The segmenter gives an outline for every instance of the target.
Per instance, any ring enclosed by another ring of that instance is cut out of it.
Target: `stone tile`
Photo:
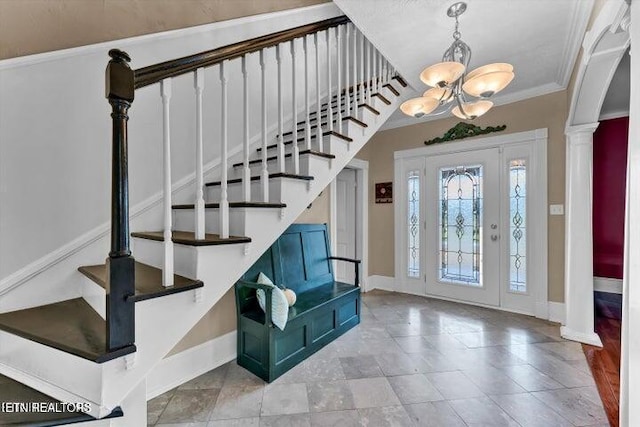
[[[207,425],[207,427],[259,427],[260,421],[260,417],[253,417],[249,418],[229,419],[222,420],[218,420],[210,421]]]
[[[448,401],[449,403],[459,416],[469,425],[480,425],[496,427],[502,426],[515,427],[519,427],[519,424],[498,406],[488,397],[480,397],[476,398],[462,399]]]
[[[437,351],[433,350],[432,351],[423,353],[415,354],[413,356],[417,355],[426,363],[425,372],[441,372],[454,371],[458,369],[457,365],[449,358]]]
[[[580,388],[564,389],[536,392],[532,393],[535,397],[560,414],[576,426],[589,426],[595,424],[607,422],[607,418],[596,390],[595,387],[582,387]]]
[[[158,421],[162,413],[173,396],[176,390],[177,389],[173,389],[156,397],[152,399],[147,402],[147,425],[155,425]]]
[[[405,410],[402,406],[391,406],[387,407],[379,407],[359,409],[358,411],[360,416],[360,424],[364,426],[387,427],[413,427],[413,423]]]
[[[425,374],[429,381],[438,389],[445,399],[460,399],[483,396],[485,395],[476,385],[461,372],[457,371],[451,372],[431,373]]]
[[[345,379],[345,375],[342,368],[339,358],[322,359],[324,358],[310,358],[303,362],[304,366],[304,374],[307,381],[331,381]]]
[[[359,412],[356,410],[345,410],[343,411],[314,413],[310,414],[311,427],[361,427]]]
[[[260,427],[311,427],[310,414],[295,414],[293,415],[288,415],[266,416],[260,418]]]
[[[399,400],[389,383],[387,379],[383,378],[370,378],[347,380],[351,390],[356,408],[365,408],[401,405]]]
[[[207,422],[187,422],[185,423],[168,423],[156,424],[157,427],[206,427],[208,426]]]
[[[419,336],[423,334],[419,324],[405,323],[398,323],[396,324],[388,324],[385,326],[386,330],[391,337]]]
[[[407,336],[405,337],[396,337],[395,340],[397,343],[405,353],[419,353],[432,352],[434,351],[434,347],[430,345],[422,336]]]
[[[524,393],[526,389],[524,389],[509,377],[501,370],[494,367],[486,366],[480,366],[463,371],[464,375],[472,381],[486,394],[505,394]]]
[[[197,377],[179,386],[178,389],[201,389],[222,388],[228,369],[228,363]]]
[[[460,417],[446,401],[438,401],[434,402],[429,402],[407,405],[405,405],[405,409],[408,414],[416,426],[433,427],[466,427],[466,425]]]
[[[360,357],[343,357],[339,359],[345,376],[348,379],[352,379],[376,377],[382,377],[384,375],[374,356],[364,356]]]
[[[273,384],[265,387],[262,403],[261,416],[280,415],[303,413],[309,412],[309,405],[306,384]]]
[[[522,365],[508,366],[502,371],[522,387],[529,392],[563,388],[564,386],[545,374],[539,371],[535,367],[528,365]]]
[[[242,418],[259,416],[262,403],[264,386],[258,385],[259,386],[224,386],[221,390],[214,408],[211,415],[211,420]]]
[[[256,376],[252,373],[237,364],[235,360],[227,363],[227,372],[224,383],[224,386],[247,386],[264,385],[265,383],[262,379]]]
[[[399,399],[404,404],[418,403],[432,401],[443,400],[444,398],[440,392],[430,382],[424,374],[415,374],[411,375],[397,376],[388,378],[388,380]]]
[[[410,357],[405,354],[399,353],[383,353],[375,356],[376,361],[386,376],[406,375],[425,372],[429,370],[428,364],[420,357]]]
[[[287,384],[300,383],[306,380],[306,373],[304,361],[299,363],[269,384]]]
[[[585,359],[581,344],[576,342],[549,342],[543,343],[532,344],[536,347],[544,350],[553,354],[562,359],[566,361],[583,360]]]
[[[159,419],[158,423],[182,423],[208,421],[210,414],[216,403],[220,390],[218,389],[206,389],[202,390],[176,390]]]
[[[307,384],[309,408],[311,412],[341,411],[347,409],[354,409],[355,405],[352,392],[346,380],[330,382],[313,382]]]
[[[546,427],[550,426],[559,427],[571,427],[572,423],[567,420],[531,394],[528,393],[524,394],[496,395],[489,397],[497,404],[523,427]]]

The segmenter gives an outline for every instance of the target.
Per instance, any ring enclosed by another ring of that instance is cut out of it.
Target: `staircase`
[[[60,401],[89,404],[87,414],[105,425],[136,425],[140,418],[128,418],[127,403],[149,373],[230,288],[235,282],[304,210],[359,151],[400,104],[404,97],[406,83],[346,17],[338,17],[132,71],[127,53],[112,49],[106,72],[106,95],[112,107],[113,142],[111,233],[111,250],[105,263],[78,267],[78,273],[85,276],[80,297],[0,314],[0,371],[14,387],[30,388]],[[154,230],[130,230],[128,209],[127,116],[138,89],[153,85],[160,89],[163,115],[163,211]],[[191,203],[173,203],[171,166],[172,80],[191,74],[195,91],[195,186]],[[203,125],[207,118],[203,111],[204,83],[208,72],[220,78],[221,129],[216,141],[221,163],[208,172],[203,165]],[[234,61],[241,64],[243,83],[243,123],[228,123],[228,73]],[[269,132],[268,86],[278,86],[276,132]],[[250,80],[259,74],[261,99],[249,99]],[[229,126],[243,126],[242,141],[229,141]],[[261,132],[257,141],[251,141],[249,121],[261,121]],[[250,103],[261,102],[261,117],[249,117]],[[266,52],[276,50],[276,64],[267,64]],[[260,69],[250,70],[250,58],[259,57]],[[275,82],[265,70],[274,65],[277,69]],[[43,421],[41,425],[58,425],[60,421]],[[289,80],[285,81],[285,66],[289,68]],[[230,152],[234,143],[243,149]]]

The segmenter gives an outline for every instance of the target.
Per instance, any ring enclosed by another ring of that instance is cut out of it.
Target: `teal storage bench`
[[[277,240],[242,277],[235,286],[237,313],[237,363],[269,383],[360,322],[359,260],[331,256],[328,233],[326,224],[293,224]],[[255,283],[260,272],[264,273],[276,284],[293,290],[298,297],[294,306],[289,308],[288,321],[283,332],[271,323],[271,287]],[[335,281],[331,260],[347,261],[355,265],[355,285]],[[257,304],[256,289],[265,289],[267,315]]]

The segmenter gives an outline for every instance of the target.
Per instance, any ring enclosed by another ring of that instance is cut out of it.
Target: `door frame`
[[[532,249],[529,269],[538,273],[530,279],[535,302],[534,315],[539,318],[548,318],[548,226],[547,207],[548,203],[547,172],[547,153],[548,131],[546,127],[534,130],[474,139],[465,141],[452,142],[394,152],[394,185],[396,189],[394,197],[394,214],[397,219],[394,224],[395,260],[395,283],[398,291],[426,295],[426,286],[421,287],[422,293],[416,292],[415,279],[408,278],[404,268],[407,264],[405,248],[406,244],[404,210],[406,203],[403,174],[405,162],[415,158],[490,148],[495,148],[522,143],[532,143],[534,154],[530,167],[530,176],[536,180],[535,185],[540,191],[533,195],[527,217],[537,221],[537,228],[547,232],[530,235]],[[503,307],[485,306],[508,311],[516,311]],[[421,236],[424,236],[425,224],[421,223]],[[424,269],[422,269],[420,280],[424,281]],[[428,295],[435,298],[446,299],[441,297]],[[501,292],[505,283],[501,283]],[[484,305],[465,302],[474,305]]]
[[[356,170],[356,181],[357,185],[356,192],[356,258],[361,260],[360,273],[360,286],[363,292],[368,292],[368,271],[369,217],[368,192],[369,162],[361,159],[354,158],[344,167]],[[337,174],[329,185],[330,222],[329,227],[331,247],[336,249],[337,239],[337,231],[335,226],[337,219],[337,188],[336,184]]]

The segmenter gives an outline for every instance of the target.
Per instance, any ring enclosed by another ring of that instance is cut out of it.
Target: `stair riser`
[[[269,198],[268,202],[275,203],[281,203],[281,190],[283,183],[282,178],[271,178],[268,180],[269,188]],[[229,183],[227,193],[229,202],[236,201],[245,201],[242,192],[242,183]],[[211,202],[215,203],[221,201],[221,190],[220,186],[208,186],[205,191],[205,198],[206,202]],[[253,180],[251,183],[251,201],[263,201],[261,180]]]
[[[301,154],[299,160],[299,174],[313,176],[314,167],[330,163],[331,159],[316,156],[308,154]],[[254,163],[250,165],[251,176],[256,176],[260,174],[262,170],[262,163]],[[230,174],[230,178],[241,178],[243,173],[243,166],[235,166]],[[272,160],[267,163],[269,173],[277,173],[277,160]],[[286,172],[294,174],[293,158],[286,158]]]
[[[82,298],[104,319],[106,319],[106,292],[104,288],[92,280],[83,275],[81,288]]]
[[[162,269],[164,265],[164,242],[156,241],[133,237],[131,241],[133,250],[133,255],[136,261]],[[195,274],[194,255],[196,248],[189,246],[178,244],[174,244],[174,273],[183,276],[190,278],[196,278]]]

